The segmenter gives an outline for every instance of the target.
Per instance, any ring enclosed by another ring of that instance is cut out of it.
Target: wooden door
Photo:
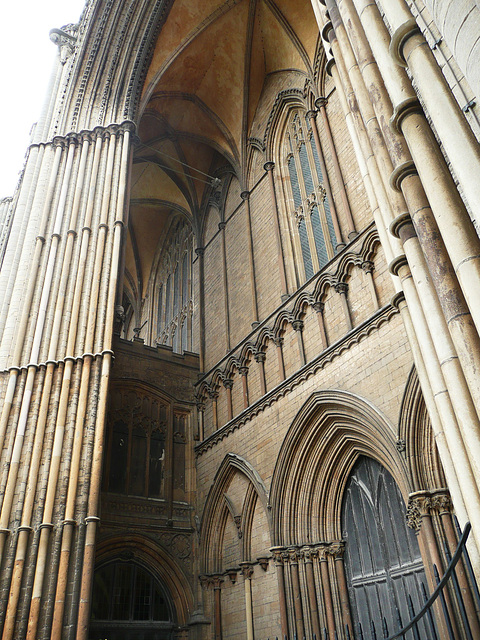
[[[345,492],[342,510],[342,521],[343,535],[346,542],[345,563],[356,638],[361,638],[360,626],[365,639],[386,637],[406,624],[423,606],[427,585],[417,540],[414,532],[406,526],[405,506],[398,488],[390,473],[374,460],[362,456],[352,471]],[[429,621],[425,619],[419,623],[420,637],[425,640],[434,639]],[[405,639],[413,638],[413,633],[409,632]]]

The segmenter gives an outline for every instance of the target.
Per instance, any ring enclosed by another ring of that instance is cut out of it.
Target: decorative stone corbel
[[[266,572],[268,568],[270,559],[268,556],[264,556],[260,557],[257,557],[257,561],[260,566],[262,569],[262,570]]]
[[[226,574],[229,578],[232,584],[235,584],[237,580],[237,576],[240,571],[240,567],[233,567],[226,570]]]

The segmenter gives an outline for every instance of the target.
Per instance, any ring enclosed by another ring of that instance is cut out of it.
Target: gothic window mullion
[[[292,174],[291,167],[292,163],[296,172],[290,133],[287,133],[284,140],[284,154],[285,170],[289,178],[283,184],[286,190],[286,202],[291,203],[287,217],[290,235],[293,241],[293,249],[295,257],[295,266],[297,270],[299,282],[305,282],[307,279],[305,269],[304,258],[300,240],[299,227],[299,215],[302,215],[301,206],[301,195],[297,185],[297,194],[294,193],[294,177]]]
[[[292,214],[288,216],[291,235],[293,242],[294,251],[297,258],[296,263],[300,272],[300,281],[303,282],[307,280],[305,268],[305,264],[299,230],[299,226],[301,222],[301,216],[303,219],[303,209],[301,206],[294,210]],[[291,192],[291,186],[289,183],[288,188]]]
[[[318,268],[318,261],[316,270],[313,261],[311,227],[309,232],[307,219],[308,215],[307,193],[304,180],[299,154],[299,145],[303,144],[299,138],[300,132],[292,122],[290,126],[290,146],[295,169],[297,187],[300,193],[300,205],[298,202],[298,196],[294,199],[296,208],[295,211],[300,248],[300,254],[303,258],[303,263],[305,280],[309,280]],[[298,118],[293,119],[298,120]]]
[[[334,244],[332,244],[332,232],[334,235],[333,224],[331,229],[327,222],[327,216],[324,205],[326,194],[323,185],[323,177],[318,173],[313,150],[315,143],[310,134],[307,137],[306,146],[308,161],[314,187],[313,195],[318,207],[320,226],[323,237],[323,242],[325,246],[327,254],[329,260],[334,257]],[[313,253],[317,253],[318,249]]]
[[[320,268],[315,242],[314,233],[312,223],[311,213],[311,209],[309,201],[306,201],[304,205],[304,213],[306,226],[309,242],[310,247],[310,251],[314,273],[318,272]]]
[[[151,424],[147,432],[146,450],[145,465],[144,489],[144,495],[148,497],[149,495],[149,485],[150,465],[149,465],[151,449]]]
[[[127,463],[126,478],[126,483],[125,490],[128,495],[130,488],[131,464],[132,451],[133,431],[133,416],[131,411],[130,413],[128,427]]]
[[[310,215],[310,206],[312,194],[312,189],[307,190],[306,179],[306,173],[311,168],[308,166],[303,166],[300,155],[301,150],[303,155],[306,150],[305,126],[300,124],[300,119],[297,114],[295,118],[299,125],[295,130],[293,123],[291,129],[292,133],[296,133],[296,137],[293,137],[291,146],[295,163],[296,172],[301,195],[304,221],[306,234],[308,241],[308,249],[304,246],[306,242],[300,238],[302,245],[302,252],[304,256],[304,263],[307,262],[305,267],[306,279],[312,277],[314,273],[318,272],[320,267],[318,259]],[[307,272],[308,262],[311,261],[311,269],[310,273]],[[299,226],[299,232],[303,230]],[[308,250],[309,255],[305,255]],[[312,180],[311,174],[309,180]]]
[[[164,312],[163,295],[164,291],[163,283],[161,283],[158,289],[157,300],[157,329],[156,333],[157,335],[157,339],[159,339],[162,332],[162,328],[164,325]]]

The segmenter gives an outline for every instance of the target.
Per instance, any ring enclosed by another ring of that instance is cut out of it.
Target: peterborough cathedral
[[[58,54],[16,191],[0,202],[0,630],[2,640],[480,640],[480,0],[88,0],[78,22],[50,31]]]

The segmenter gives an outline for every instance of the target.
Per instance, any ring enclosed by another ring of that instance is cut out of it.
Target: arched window
[[[168,275],[166,286],[165,310],[165,327],[167,330],[169,325],[171,321],[171,314],[172,316],[171,309],[171,275]]]
[[[397,485],[391,475],[376,461],[362,456],[352,471],[345,492],[342,510],[342,520],[343,536],[346,541],[345,552],[345,562],[351,606],[355,628],[353,637],[370,637],[375,627],[376,637],[381,638],[386,624],[389,635],[398,630],[400,622],[404,625],[413,617],[412,608],[417,614],[424,604],[427,585],[422,561],[417,540],[413,531],[407,527],[405,519],[405,506]],[[421,639],[430,640],[436,637],[428,618],[424,617],[418,624]],[[410,631],[407,638],[414,637]]]
[[[157,343],[171,345],[174,351],[180,353],[191,348],[191,318],[193,306],[192,301],[191,265],[193,252],[193,235],[190,227],[185,221],[179,220],[168,235],[156,275],[156,285],[158,289],[157,302],[157,322],[156,340],[153,338]]]
[[[92,602],[92,612],[89,633],[89,640],[138,640],[171,640],[174,624],[171,604],[160,584],[150,572],[133,562],[119,562],[103,565],[95,571]]]
[[[289,176],[293,209],[290,213],[294,219],[296,232],[295,243],[298,251],[301,255],[305,276],[307,281],[333,257],[336,244],[335,233],[328,200],[324,186],[318,153],[310,126],[303,111],[296,109],[290,112],[285,136],[284,153]]]
[[[118,420],[113,424],[107,456],[107,470],[104,482],[106,491],[113,493],[158,498],[162,498],[164,491],[164,459],[167,419],[167,407],[163,405],[158,405],[158,421],[145,419],[138,421],[135,415],[129,411],[125,411],[125,420]]]
[[[163,318],[164,314],[163,299],[163,283],[161,283],[159,287],[158,294],[157,320],[157,334],[161,334],[160,333],[163,327]]]

